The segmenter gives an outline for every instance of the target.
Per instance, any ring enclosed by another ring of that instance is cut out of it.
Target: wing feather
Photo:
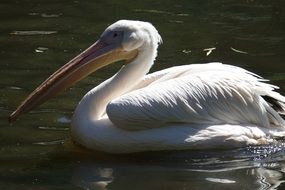
[[[268,96],[272,95],[281,99],[285,98],[278,93],[273,91],[276,87],[272,85],[264,83],[262,78],[241,68],[219,63],[212,63],[210,64],[200,64],[175,67],[151,74],[146,76],[144,80],[129,92],[111,101],[108,105],[106,111],[111,121],[118,127],[129,130],[139,130],[162,127],[174,123],[214,124],[255,124],[264,127],[270,127],[271,122],[277,125],[284,125],[284,121],[275,110],[271,108],[265,100],[261,96],[267,95]]]

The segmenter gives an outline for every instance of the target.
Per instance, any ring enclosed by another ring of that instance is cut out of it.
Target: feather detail
[[[212,63],[210,64],[201,64],[177,67],[152,74],[146,76],[145,85],[137,84],[137,89],[127,93],[111,101],[108,105],[106,111],[111,121],[119,128],[130,130],[140,130],[163,127],[173,123],[212,124],[253,124],[264,127],[270,128],[271,124],[282,126],[285,125],[284,121],[268,102],[261,97],[265,95],[283,100],[285,98],[273,90],[277,87],[264,83],[262,78],[243,69],[236,67],[219,63]],[[148,80],[151,78],[157,80]]]

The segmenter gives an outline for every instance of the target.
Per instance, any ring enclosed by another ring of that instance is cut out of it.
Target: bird
[[[275,91],[278,87],[268,83],[266,79],[240,67],[216,62],[175,66],[148,74],[156,59],[158,46],[162,43],[162,39],[156,28],[149,22],[130,20],[119,20],[107,27],[96,42],[63,66],[50,76],[29,95],[9,117],[9,121],[13,122],[23,113],[28,112],[99,69],[112,63],[124,61],[124,64],[117,73],[89,91],[81,100],[75,109],[71,124],[71,138],[78,144],[88,149],[116,154],[152,151],[161,151],[232,148],[273,143],[279,138],[285,135],[285,122],[282,117],[285,113],[285,97]]]

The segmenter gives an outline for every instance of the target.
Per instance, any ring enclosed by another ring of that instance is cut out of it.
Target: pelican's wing
[[[150,128],[162,127],[172,123],[218,124],[231,124],[250,123],[265,127],[270,127],[270,124],[279,125],[285,125],[283,120],[270,104],[265,101],[262,96],[270,97],[279,102],[285,102],[285,98],[278,93],[273,91],[276,87],[272,85],[264,83],[261,78],[243,69],[237,67],[215,63],[210,64],[183,66],[180,68],[175,67],[171,72],[171,69],[166,72],[158,77],[153,77],[158,73],[152,74],[146,77],[146,82],[148,77],[157,80],[150,80],[132,91],[114,100],[108,104],[106,111],[110,119],[116,126],[129,130],[140,130]]]
[[[236,67],[228,65],[223,64],[218,62],[211,62],[213,63],[203,64],[198,64],[186,65],[176,66],[162,70],[146,75],[140,82],[133,87],[130,91],[133,91],[147,86],[151,84],[161,83],[161,82],[180,77],[195,73],[196,74],[201,72],[210,71],[227,71],[231,70],[231,72],[238,72],[239,70],[243,70],[243,69]],[[253,73],[249,73],[260,78],[261,78]]]
[[[129,90],[132,91],[136,90],[142,88],[143,88],[151,84],[164,81],[175,78],[182,75],[186,72],[191,68],[190,65],[184,65],[180,66],[177,66],[162,70],[146,75],[142,80],[131,89]]]

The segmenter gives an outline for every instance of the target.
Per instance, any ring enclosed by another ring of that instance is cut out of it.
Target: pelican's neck
[[[106,107],[109,102],[127,92],[143,78],[149,71],[154,61],[157,54],[157,44],[151,43],[153,44],[147,44],[143,46],[139,50],[138,56],[131,62],[121,68],[115,75],[94,88],[85,95],[80,102],[76,108],[73,120],[77,121],[76,125],[84,126],[86,121],[92,121],[100,119],[103,115],[105,113]]]

